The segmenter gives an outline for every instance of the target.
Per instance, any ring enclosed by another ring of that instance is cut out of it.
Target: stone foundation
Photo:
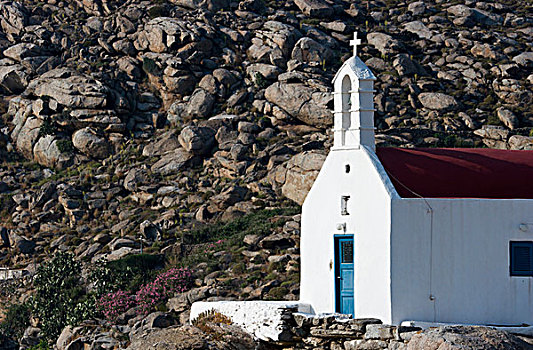
[[[23,277],[23,276],[28,273],[24,270],[14,270],[6,268],[0,268],[0,280],[6,280],[19,279]]]
[[[293,349],[314,349],[316,348],[327,349],[349,350],[354,349],[402,349],[406,348],[406,343],[410,340],[412,336],[420,332],[422,328],[400,326],[384,325],[381,320],[368,318],[369,319],[352,319],[345,315],[338,314],[322,315],[312,315],[301,313],[294,313],[292,321],[294,323],[290,329],[293,335],[293,340],[298,343]]]
[[[297,302],[275,301],[220,301],[218,302],[197,302],[192,305],[190,320],[194,321],[201,313],[211,310],[216,311],[230,318],[232,321],[261,341],[287,345],[292,344],[293,348],[336,348],[341,349],[370,348],[374,349],[385,348],[401,348],[412,336],[422,329],[418,327],[414,327],[383,325],[379,319],[351,319],[348,315],[336,314],[328,314],[314,315],[310,305]]]

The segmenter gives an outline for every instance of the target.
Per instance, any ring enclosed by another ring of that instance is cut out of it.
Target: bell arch
[[[352,95],[351,97],[352,83],[351,78],[349,74],[346,74],[343,79],[341,84],[342,104],[341,110],[342,114],[342,129],[346,130],[350,128],[351,122],[350,114],[352,107]]]

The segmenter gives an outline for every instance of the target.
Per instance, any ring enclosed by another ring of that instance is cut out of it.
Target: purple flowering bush
[[[119,315],[135,305],[135,300],[133,296],[127,292],[122,291],[118,291],[113,293],[109,293],[102,296],[98,301],[98,305],[104,316],[107,320],[111,321],[115,321]]]
[[[187,291],[190,287],[192,279],[192,273],[190,269],[186,268],[173,268],[158,275],[154,281],[141,286],[141,287],[134,296],[124,291],[120,291],[106,294],[100,298],[98,304],[100,309],[107,320],[111,321],[115,321],[119,315],[134,306],[139,306],[139,313],[143,314],[147,314],[159,304],[178,293]]]
[[[192,274],[190,270],[186,268],[173,268],[157,276],[157,277],[154,281],[143,286],[141,288],[136,294],[135,299],[138,306],[140,306],[140,312],[146,314],[160,303],[178,293],[185,292],[190,286]]]

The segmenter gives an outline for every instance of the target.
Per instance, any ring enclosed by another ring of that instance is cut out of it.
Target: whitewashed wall
[[[348,150],[334,150],[330,152],[315,182],[304,203],[302,211],[301,262],[301,301],[312,305],[316,313],[335,312],[334,253],[334,235],[343,233],[337,229],[337,224],[346,222],[347,228],[346,233],[354,235],[355,262],[354,266],[355,286],[354,297],[356,317],[376,317],[386,322],[391,319],[390,270],[390,215],[391,197],[398,197],[393,188],[387,187],[382,179],[384,175],[383,169],[373,153],[363,148]],[[341,216],[341,198],[344,194],[351,197],[348,203],[348,216]],[[350,173],[345,172],[345,164],[350,164]]]
[[[533,200],[448,199],[427,199],[427,203],[420,199],[393,200],[392,209],[392,321],[397,324],[404,320],[415,320],[485,324],[533,324],[533,277],[511,277],[509,271],[509,240],[533,240],[533,226],[529,226],[529,233],[519,230],[520,223],[533,222]],[[434,294],[434,302],[429,299],[429,294]],[[428,211],[428,205],[432,207],[433,215]]]
[[[286,332],[287,324],[286,315],[294,312],[311,313],[310,305],[298,302],[288,301],[258,301],[226,301],[204,302],[196,302],[192,304],[190,316],[191,323],[199,317],[202,313],[210,311],[216,311],[230,318],[234,324],[238,325],[258,339],[265,341],[282,341],[283,336]]]

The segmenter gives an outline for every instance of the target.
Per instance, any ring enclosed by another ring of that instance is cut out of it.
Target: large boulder
[[[294,0],[294,2],[300,9],[304,14],[310,17],[321,18],[329,18],[334,13],[333,8],[329,4],[322,0]]]
[[[255,84],[262,83],[261,79],[263,78],[269,80],[276,80],[279,75],[281,71],[278,67],[270,64],[259,63],[255,63],[248,66],[246,70],[247,74],[251,77]],[[257,78],[258,73],[261,78]]]
[[[533,103],[533,92],[525,86],[524,82],[516,79],[496,79],[492,81],[492,86],[495,93],[505,104],[513,105],[517,104],[526,105]]]
[[[390,35],[378,32],[373,33],[369,33],[367,36],[367,40],[369,44],[377,49],[383,55],[385,55],[397,52],[401,48],[401,44],[397,40],[393,39]]]
[[[397,71],[400,76],[411,76],[416,74],[419,75],[425,75],[426,73],[425,69],[417,62],[412,60],[407,54],[399,54],[393,62],[393,66]]]
[[[265,92],[266,99],[272,103],[276,104],[292,116],[309,125],[321,128],[330,127],[333,123],[333,116],[331,111],[327,105],[332,101],[333,97],[331,93],[318,91],[303,84],[299,83],[292,83],[276,82],[268,87]]]
[[[162,135],[156,140],[150,143],[143,148],[143,156],[151,157],[155,156],[159,156],[176,149],[181,147],[175,130],[171,130],[166,132]]]
[[[182,114],[182,118],[185,120],[190,120],[195,118],[204,119],[210,116],[214,105],[215,99],[213,95],[201,88],[195,90],[187,104]]]
[[[9,35],[20,35],[24,28],[27,22],[26,10],[21,2],[9,1],[2,1],[0,4],[0,24],[4,32]]]
[[[456,17],[454,24],[458,25],[462,25],[473,26],[476,22],[484,25],[499,25],[503,23],[503,17],[499,15],[488,12],[483,10],[471,8],[465,5],[459,4],[447,8],[447,12],[452,15]]]
[[[511,130],[516,129],[519,125],[519,121],[515,114],[509,110],[503,107],[499,107],[496,112],[498,117],[501,122]]]
[[[125,126],[114,110],[102,109],[76,109],[69,112],[70,120],[67,122],[77,129],[85,127],[92,126],[101,129],[107,128],[109,130],[107,131],[120,132],[124,131]]]
[[[508,142],[509,144],[509,148],[513,150],[533,150],[533,136],[530,136],[514,135],[509,138]]]
[[[160,160],[153,164],[151,168],[152,172],[159,173],[163,175],[166,175],[179,172],[183,168],[190,165],[194,166],[201,162],[201,158],[197,157],[193,154],[184,150],[182,147],[170,152],[167,152]]]
[[[508,333],[496,330],[487,327],[461,326],[443,326],[436,328],[431,328],[413,336],[407,346],[407,350],[453,350],[472,349],[483,350],[504,349],[522,350],[531,349],[531,345]]]
[[[26,92],[40,97],[45,96],[53,99],[63,106],[73,108],[83,108],[92,109],[105,107],[107,104],[107,99],[108,89],[100,82],[88,77],[83,76],[76,72],[66,68],[60,68],[45,73],[38,78],[32,81],[28,86]]]
[[[406,31],[410,32],[418,36],[419,38],[424,39],[429,39],[434,35],[431,31],[423,22],[419,21],[413,21],[407,23],[403,25]]]
[[[187,22],[174,18],[162,17],[158,17],[149,21],[144,27],[144,31],[140,32],[137,39],[134,43],[135,47],[139,50],[144,50],[148,49],[153,52],[160,53],[176,49],[186,44],[199,40],[200,35],[189,28],[191,27]],[[190,0],[191,4],[194,0]]]
[[[72,150],[68,149],[72,145],[70,140],[58,139],[52,135],[46,135],[46,136],[39,138],[33,149],[33,156],[35,161],[44,166],[49,167],[56,167],[60,169],[69,166],[72,160]]]
[[[238,186],[233,186],[227,190],[211,198],[211,204],[221,211],[239,202],[244,200],[248,192],[246,188]]]
[[[132,168],[126,175],[124,179],[123,185],[126,190],[133,192],[139,189],[143,185],[149,182],[151,178],[149,172],[144,169]]]
[[[25,89],[28,84],[28,75],[25,69],[22,65],[16,64],[12,64],[10,65],[0,65],[0,92],[6,95],[11,95],[15,94],[20,93]]]
[[[444,111],[453,110],[457,108],[458,104],[454,97],[443,93],[424,92],[418,95],[419,100],[425,108],[428,108],[433,110]]]
[[[307,152],[299,153],[290,159],[286,166],[285,184],[281,187],[283,195],[301,205],[302,205],[308,192],[311,188],[326,158],[325,154],[314,151],[305,151]]]
[[[13,231],[10,231],[9,239],[10,243],[10,246],[13,248],[17,251],[23,254],[32,254],[36,246],[35,242],[24,237],[18,234]]]
[[[29,57],[42,56],[44,51],[41,47],[32,43],[20,43],[10,47],[3,52],[4,56],[12,59],[18,62],[20,62],[25,58]]]
[[[522,53],[512,58],[512,61],[522,66],[528,67],[529,66],[533,66],[533,52],[522,52]]]
[[[292,52],[292,58],[301,62],[316,65],[322,64],[323,62],[328,61],[332,58],[333,54],[329,48],[325,47],[316,41],[308,37],[304,37],[299,39],[294,48]]]
[[[215,132],[213,129],[206,127],[188,126],[183,129],[178,138],[179,142],[186,151],[196,155],[205,155],[209,153],[213,147],[215,143]]]
[[[111,151],[111,147],[106,139],[98,134],[96,130],[86,127],[75,132],[72,137],[72,142],[74,147],[84,154],[90,157],[98,159],[103,159],[108,157]]]
[[[248,50],[248,55],[255,61],[261,61],[265,63],[271,63],[276,65],[285,63],[281,56],[289,57],[295,44],[302,35],[298,30],[290,25],[277,21],[268,21],[264,23],[262,30],[256,32],[256,38],[260,40],[252,40],[252,45]]]
[[[15,138],[15,133],[12,133],[12,137],[16,143],[16,148],[22,155],[28,159],[33,159],[33,150],[34,146],[38,140],[41,126],[44,123],[40,119],[33,117],[28,117],[21,126],[19,131]]]
[[[171,2],[176,4],[182,7],[195,10],[199,8],[205,8],[211,11],[216,11],[227,8],[229,5],[229,0],[171,0]]]

